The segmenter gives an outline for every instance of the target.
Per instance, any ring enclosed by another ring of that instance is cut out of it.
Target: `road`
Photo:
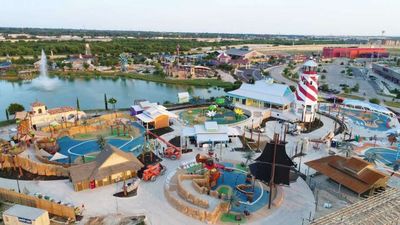
[[[278,82],[287,84],[288,85],[292,85],[296,86],[297,85],[296,82],[293,81],[288,79],[282,75],[283,68],[284,69],[287,65],[285,64],[283,65],[275,66],[267,69],[270,73],[270,75],[274,80]]]

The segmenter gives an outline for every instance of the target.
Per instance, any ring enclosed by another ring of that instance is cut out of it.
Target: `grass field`
[[[246,223],[247,219],[247,218],[242,215],[240,215],[241,219],[241,221],[236,221],[235,217],[236,217],[237,214],[224,213],[221,217],[221,221],[224,222],[228,223],[241,224]]]
[[[356,96],[358,95],[354,95],[342,93],[337,95],[344,98],[349,98],[359,100],[365,100],[365,99],[364,97]]]
[[[386,105],[392,107],[400,108],[400,102],[396,102],[388,101],[390,102],[387,101],[383,103]]]

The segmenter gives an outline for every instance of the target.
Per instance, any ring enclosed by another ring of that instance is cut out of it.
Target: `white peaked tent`
[[[56,152],[50,160],[50,161],[54,161],[62,159],[64,159],[69,158],[67,156],[60,153]]]

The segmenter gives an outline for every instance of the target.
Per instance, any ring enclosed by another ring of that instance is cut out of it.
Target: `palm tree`
[[[113,108],[115,112],[115,106],[117,102],[117,99],[116,99],[112,97],[113,98],[108,99],[108,103],[113,105]]]
[[[350,157],[353,153],[354,149],[354,146],[349,142],[342,142],[342,145],[339,147],[339,151],[344,154],[345,154],[346,157]]]
[[[397,171],[399,170],[400,166],[400,161],[399,160],[395,162],[394,161],[393,167],[393,171],[390,176],[393,176],[396,172]]]
[[[97,143],[99,146],[100,151],[104,151],[106,146],[107,142],[104,136],[100,135],[98,136],[97,137]]]
[[[244,152],[242,156],[243,156],[244,159],[246,159],[245,165],[247,166],[249,161],[253,160],[254,156],[255,156],[255,152],[251,150],[247,150],[249,151]]]
[[[376,160],[378,159],[378,155],[374,152],[372,152],[374,153],[368,152],[365,154],[363,159],[366,161],[371,163],[376,164]]]
[[[228,213],[230,213],[232,209],[233,206],[236,205],[234,206],[238,206],[240,205],[240,201],[239,197],[234,194],[235,193],[232,193],[227,200],[228,204],[229,204],[229,208]]]

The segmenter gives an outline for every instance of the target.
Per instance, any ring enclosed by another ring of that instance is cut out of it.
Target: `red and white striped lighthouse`
[[[313,60],[308,60],[303,66],[301,72],[300,79],[298,83],[297,88],[295,93],[296,97],[296,111],[301,117],[301,121],[306,122],[313,122],[315,119],[318,101],[318,84],[317,63]]]

